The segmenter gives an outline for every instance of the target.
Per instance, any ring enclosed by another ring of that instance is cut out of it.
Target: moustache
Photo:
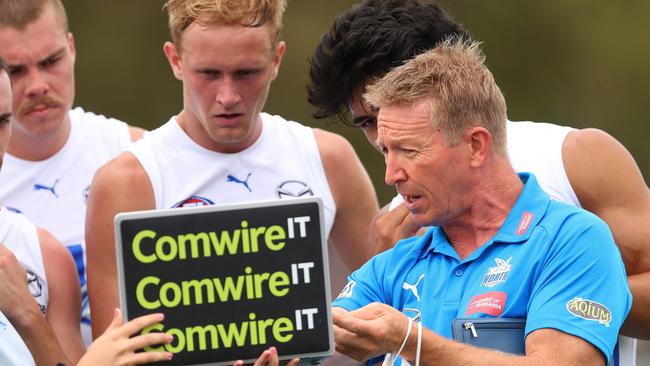
[[[56,107],[62,104],[62,101],[57,98],[47,95],[36,99],[32,99],[27,101],[21,105],[18,109],[18,115],[22,115],[27,113],[38,107]]]

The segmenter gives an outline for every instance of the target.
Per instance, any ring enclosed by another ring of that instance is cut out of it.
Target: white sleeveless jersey
[[[29,350],[18,333],[3,313],[0,310],[0,365],[7,366],[31,366],[36,364]]]
[[[535,175],[540,185],[552,199],[580,207],[582,207],[570,183],[565,171],[562,156],[562,145],[568,133],[574,130],[574,128],[546,123],[507,121],[507,147],[509,158],[514,169],[518,172],[530,172]],[[636,339],[623,336],[619,336],[618,346],[615,350],[614,360],[618,360],[617,366],[634,366],[636,362]],[[404,201],[398,194],[391,203],[390,209],[396,207]]]
[[[120,121],[84,111],[79,107],[70,111],[71,129],[68,139],[62,149],[48,159],[40,161],[26,161],[6,153],[0,176],[0,202],[10,209],[22,213],[37,226],[49,231],[70,250],[76,263],[81,283],[82,297],[82,323],[86,325],[82,330],[86,344],[90,341],[89,323],[90,319],[86,288],[84,227],[88,189],[95,172],[99,167],[122,152],[131,143],[128,125]]]
[[[28,285],[30,292],[39,306],[43,314],[47,313],[47,308],[49,297],[48,285],[43,262],[41,250],[36,227],[31,223],[22,215],[10,211],[4,207],[0,207],[0,243],[3,243],[15,256],[27,273]]]
[[[569,181],[564,168],[562,156],[562,145],[567,135],[573,128],[546,123],[526,122],[516,122],[508,121],[507,128],[507,148],[510,161],[516,172],[532,172],[546,193],[554,200],[581,207],[577,197]]]
[[[46,313],[48,300],[48,287],[36,227],[30,223],[21,215],[11,212],[2,206],[0,210],[0,240],[16,257],[27,273],[29,291],[39,305],[42,312]],[[18,366],[35,364],[30,352],[20,336],[5,315],[0,310],[0,365],[14,365]]]
[[[153,187],[156,209],[230,203],[317,195],[323,200],[326,231],[327,236],[333,224],[336,208],[326,177],[316,141],[312,129],[282,118],[261,113],[263,127],[261,134],[255,143],[243,151],[231,155],[208,150],[195,143],[179,126],[175,117],[131,146],[130,150],[144,167]]]

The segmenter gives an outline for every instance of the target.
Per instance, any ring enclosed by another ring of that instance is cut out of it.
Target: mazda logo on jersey
[[[38,278],[35,273],[30,270],[26,270],[27,277],[28,287],[32,296],[35,298],[41,297],[42,293],[42,286]]]
[[[289,180],[281,183],[276,187],[276,191],[278,198],[296,197],[313,196],[314,194],[311,188],[305,183],[301,181],[295,180]]]

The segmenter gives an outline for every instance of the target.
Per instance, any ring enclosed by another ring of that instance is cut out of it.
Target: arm
[[[578,365],[605,365],[605,360],[601,352],[584,340],[560,331],[546,328],[531,332],[526,339],[526,356],[516,356],[461,344],[442,337],[423,327],[420,365],[466,365],[470,364],[511,366]],[[340,308],[333,309],[336,350],[358,360],[365,360],[375,356],[398,350],[407,334],[408,321],[405,315],[391,307],[383,304],[374,303],[350,313]],[[413,324],[404,349],[400,356],[412,363],[415,359],[417,344],[417,326]]]
[[[650,192],[639,169],[630,153],[614,138],[602,131],[591,129],[570,132],[563,145],[563,161],[568,178],[582,206],[602,218],[610,226],[626,267],[630,288],[634,298],[632,309],[622,329],[622,333],[629,336],[650,339],[650,315],[647,311],[650,305],[650,224]]]
[[[70,361],[77,362],[86,350],[82,340],[79,327],[81,310],[80,311],[81,301],[79,280],[74,262],[68,250],[48,232],[42,229],[38,229],[38,236],[45,269],[45,274],[47,278],[49,295],[46,319],[56,335],[63,350]]]
[[[317,141],[321,158],[332,194],[337,206],[335,221],[330,234],[330,239],[340,257],[349,269],[356,269],[368,260],[373,252],[372,246],[369,242],[368,233],[373,218],[378,211],[378,205],[374,189],[368,175],[349,142],[339,135],[320,130],[314,128],[314,133]]]
[[[59,363],[70,364],[57,341],[56,335],[42,314],[38,305],[34,300],[28,290],[25,271],[21,266],[12,252],[7,249],[4,245],[0,244],[0,309],[11,322],[31,353],[37,365],[55,365]]]
[[[86,231],[88,291],[92,316],[92,328],[94,337],[98,337],[108,327],[113,317],[113,310],[119,306],[114,234],[114,218],[117,213],[129,211],[152,209],[155,207],[153,189],[146,173],[138,161],[131,153],[125,152],[99,169],[93,179],[89,195],[86,222]]]
[[[115,308],[113,319],[106,331],[91,344],[87,352],[76,366],[116,366],[141,364],[171,360],[173,355],[169,352],[151,351],[135,353],[135,351],[148,346],[172,342],[173,337],[165,333],[157,332],[131,337],[146,327],[162,321],[164,317],[161,313],[146,315],[132,320],[123,324],[121,311]]]

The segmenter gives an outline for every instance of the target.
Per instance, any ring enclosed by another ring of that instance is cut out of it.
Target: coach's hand
[[[404,314],[387,305],[379,303],[372,303],[362,308],[351,312],[336,307],[332,309],[336,350],[358,361],[364,360],[398,350],[406,336],[408,319]]]

